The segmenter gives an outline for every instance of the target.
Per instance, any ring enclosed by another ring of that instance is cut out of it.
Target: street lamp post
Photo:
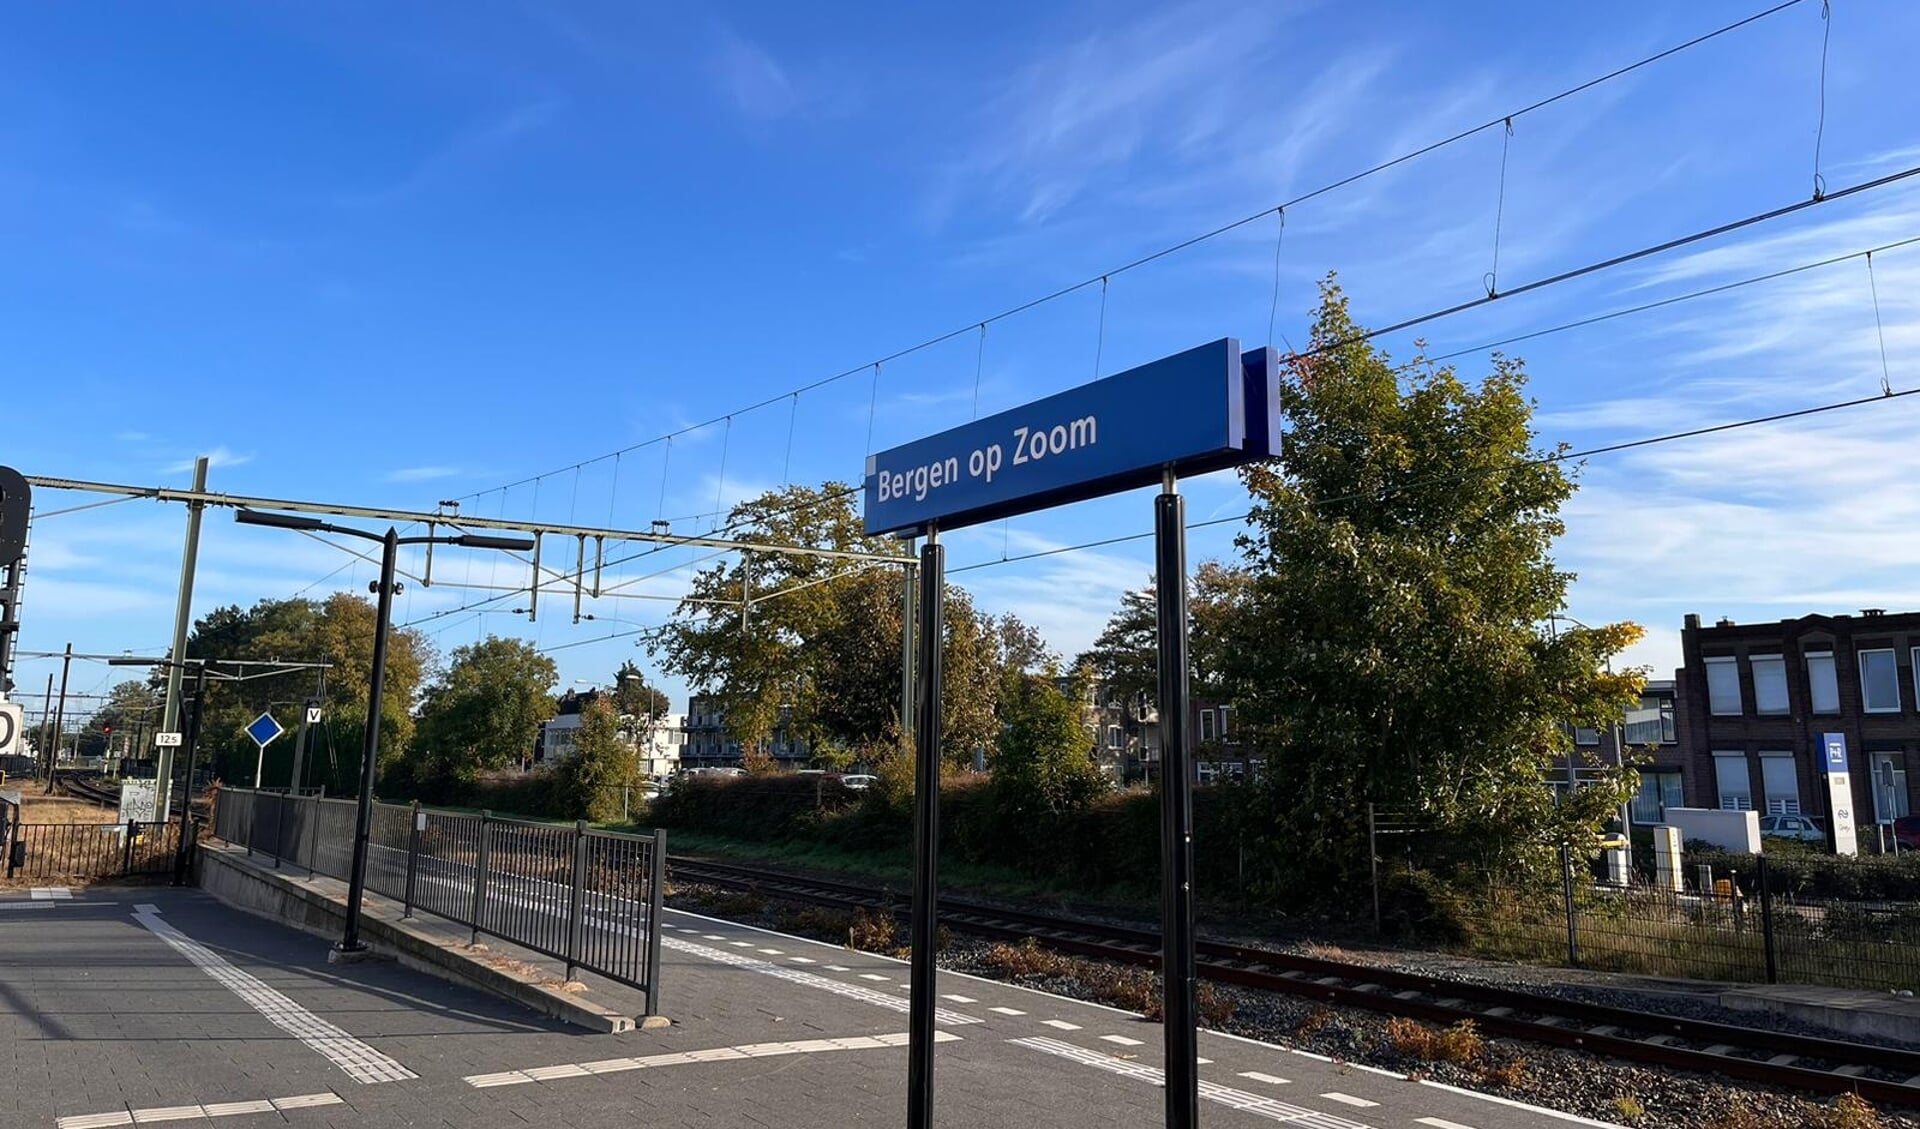
[[[345,923],[342,938],[331,951],[329,961],[346,962],[362,959],[368,950],[359,935],[370,834],[371,810],[378,753],[382,701],[399,546],[445,544],[471,548],[528,551],[535,548],[534,539],[477,535],[399,537],[397,530],[390,526],[383,535],[349,527],[337,526],[308,515],[264,512],[242,509],[235,513],[237,523],[315,532],[329,532],[382,542],[381,574],[376,588],[377,612],[369,696]]]

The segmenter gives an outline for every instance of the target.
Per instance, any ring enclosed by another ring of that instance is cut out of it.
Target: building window
[[[1122,727],[1118,725],[1109,725],[1107,729],[1108,735],[1108,744],[1110,748],[1122,748],[1124,741],[1124,735]]]
[[[1795,764],[1791,752],[1761,752],[1760,757],[1767,814],[1800,814],[1800,802]]]
[[[1907,777],[1902,753],[1874,753],[1872,757],[1872,784],[1876,817],[1879,822],[1885,823],[1910,814],[1907,786]]]
[[[1756,712],[1762,714],[1786,714],[1789,709],[1784,657],[1780,655],[1755,655],[1749,659],[1754,683]]]
[[[1626,712],[1625,740],[1630,745],[1674,744],[1677,740],[1673,698],[1661,696],[1647,696],[1641,698],[1637,707]]]
[[[1737,661],[1733,656],[1708,658],[1704,660],[1708,682],[1710,713],[1717,715],[1740,715],[1744,710],[1739,679]]]
[[[1839,699],[1835,661],[1832,652],[1808,652],[1806,659],[1811,694],[1810,698],[1811,712],[1818,714],[1839,713]]]
[[[1744,753],[1723,753],[1713,753],[1720,808],[1724,810],[1753,810],[1753,802],[1748,764]]]
[[[1200,715],[1201,740],[1210,741],[1215,739],[1215,716],[1213,710],[1201,710]]]
[[[1231,707],[1222,706],[1218,708],[1218,737],[1224,741],[1229,735],[1229,716]]]
[[[1667,808],[1685,806],[1680,772],[1662,772],[1642,771],[1639,788],[1632,802],[1631,815],[1634,824],[1647,825],[1657,823],[1664,819]]]
[[[1860,651],[1859,657],[1864,712],[1875,713],[1899,712],[1900,706],[1896,654],[1892,649]]]

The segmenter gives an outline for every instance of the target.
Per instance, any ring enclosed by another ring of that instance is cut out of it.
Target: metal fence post
[[[22,844],[21,835],[21,821],[23,817],[23,807],[11,804],[13,811],[8,823],[5,876],[10,879],[15,876],[17,868],[16,859],[20,857]]]
[[[286,807],[291,799],[291,792],[279,795],[276,809],[275,836],[273,846],[273,869],[279,869],[282,855],[285,849],[284,838],[284,822]]]
[[[1369,801],[1367,810],[1369,841],[1369,857],[1372,892],[1374,930],[1377,937],[1382,933],[1382,922],[1380,888],[1379,859],[1377,847],[1377,829],[1375,805]]]
[[[409,817],[409,840],[405,886],[403,901],[403,918],[411,918],[414,899],[418,853],[421,831],[421,817],[419,804],[417,800],[411,803]]]
[[[581,940],[583,915],[582,898],[586,875],[586,855],[585,850],[587,823],[584,819],[576,821],[573,849],[572,885],[569,902],[569,930],[566,945],[566,965],[565,980],[574,981]]]
[[[249,795],[245,850],[248,857],[253,856],[255,834],[260,793],[256,787]]]
[[[123,877],[132,873],[132,861],[134,844],[138,833],[139,824],[137,820],[129,820],[124,829],[122,869],[121,873]]]
[[[309,872],[310,879],[315,875],[317,826],[322,809],[324,789],[317,796],[308,798],[307,836],[305,867]]]
[[[490,812],[483,809],[480,815],[477,856],[473,879],[473,894],[471,912],[471,934],[470,944],[477,944],[483,907],[488,866],[489,846]]]
[[[1759,887],[1766,982],[1770,984],[1778,984],[1774,926],[1768,864],[1765,855],[1757,856],[1756,880]]]
[[[647,1016],[661,1015],[659,1004],[660,959],[664,889],[666,878],[666,834],[663,828],[653,831],[651,867],[648,897],[647,946],[645,987]]]
[[[1560,849],[1563,878],[1563,897],[1564,901],[1568,957],[1569,965],[1578,967],[1579,963],[1577,921],[1574,894],[1574,881],[1570,848],[1564,843]]]

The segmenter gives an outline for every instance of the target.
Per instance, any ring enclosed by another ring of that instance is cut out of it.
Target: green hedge
[[[1920,901],[1920,852],[1891,855],[1850,857],[1798,851],[1770,851],[1766,857],[1773,892],[1808,898],[1859,901]],[[1730,852],[1703,844],[1688,843],[1682,861],[1688,869],[1701,864],[1711,865],[1715,879],[1734,876],[1741,888],[1752,894],[1759,867],[1759,856]]]
[[[961,776],[943,782],[941,798],[941,852],[944,859],[1006,868],[1060,881],[1088,891],[1157,888],[1160,872],[1160,806],[1157,794],[1143,790],[1109,793],[1084,809],[1040,817],[1013,817],[1003,811],[990,779]],[[911,846],[911,805],[878,789],[862,794],[812,777],[697,777],[680,779],[650,810],[654,825],[768,842],[801,840],[904,859]],[[1220,900],[1240,897],[1243,865],[1237,838],[1237,789],[1225,787],[1195,789],[1195,884],[1203,896]]]

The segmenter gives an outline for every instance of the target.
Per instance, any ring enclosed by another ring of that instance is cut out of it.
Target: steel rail
[[[1602,1055],[1818,1093],[1852,1092],[1880,1104],[1920,1108],[1920,1052],[1656,1014],[1404,971],[1204,940],[1199,943],[1200,969],[1205,979],[1443,1024],[1471,1020],[1483,1032]],[[1158,966],[1159,935],[1150,930],[946,898],[940,905],[941,922],[976,935],[1017,940],[1031,938],[1058,950],[1131,964]],[[897,913],[896,901],[886,889],[724,864],[703,859],[669,858],[676,878],[756,890],[772,896],[844,908],[851,906]],[[1868,1075],[1867,1070],[1883,1071],[1900,1079]]]

